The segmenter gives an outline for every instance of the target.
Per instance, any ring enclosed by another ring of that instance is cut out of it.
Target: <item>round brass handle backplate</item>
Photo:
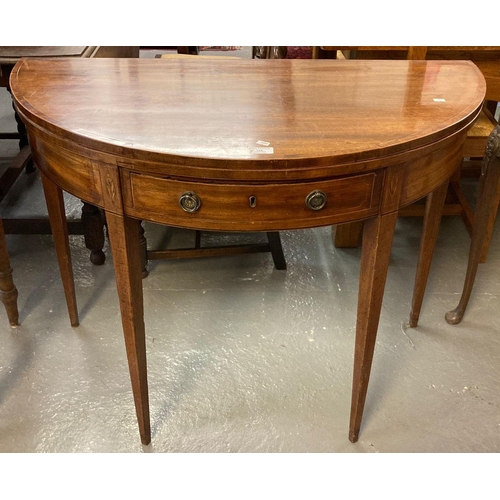
[[[316,211],[322,209],[326,205],[327,201],[327,195],[323,191],[319,190],[315,190],[308,194],[305,201],[307,207],[311,209]]]
[[[201,204],[201,200],[197,194],[193,192],[189,191],[182,194],[179,199],[179,204],[181,208],[185,211],[190,213],[195,212],[200,208]]]

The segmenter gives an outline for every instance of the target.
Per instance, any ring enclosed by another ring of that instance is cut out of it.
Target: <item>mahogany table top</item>
[[[485,93],[484,79],[475,65],[468,61],[270,60],[204,60],[202,56],[189,59],[23,59],[11,74],[11,88],[24,117],[50,131],[90,148],[131,158],[163,161],[167,155],[171,162],[201,165],[212,165],[261,169],[286,170],[305,163],[331,166],[391,155],[430,144],[463,128],[479,110]]]

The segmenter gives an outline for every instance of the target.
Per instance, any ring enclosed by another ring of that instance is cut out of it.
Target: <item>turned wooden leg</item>
[[[334,246],[337,248],[356,248],[360,246],[363,230],[363,220],[355,222],[337,225],[333,229],[335,233],[334,238]]]
[[[105,241],[104,228],[105,223],[102,211],[97,207],[88,203],[83,202],[81,221],[83,228],[84,237],[86,248],[91,251],[90,260],[94,265],[103,265],[105,261],[105,256],[103,249]]]
[[[267,236],[273,260],[274,263],[277,270],[286,270],[286,261],[284,255],[282,246],[279,232],[267,232]]]
[[[10,264],[6,246],[5,235],[2,222],[0,218],[0,298],[6,309],[9,322],[13,327],[18,326],[19,314],[17,304],[18,292],[13,282],[12,275],[12,271]]]
[[[143,311],[142,270],[139,238],[140,232],[140,221],[107,212],[106,216],[111,249],[113,257],[117,287],[120,303],[122,322],[131,381],[142,444],[150,444],[151,438],[148,393],[144,316]]]
[[[23,122],[20,118],[17,112],[14,107],[15,114],[15,118],[17,126],[17,129],[20,137],[19,144],[19,149],[22,150],[27,144],[28,146],[28,138],[26,128]]]
[[[141,220],[139,227],[139,240],[141,251],[140,250],[141,260],[142,278],[145,278],[149,276],[148,264],[147,241],[145,235],[145,231]]]
[[[467,270],[462,294],[458,306],[453,310],[446,313],[445,318],[449,324],[457,324],[461,322],[469,300],[483,249],[485,238],[487,234],[489,221],[492,213],[498,209],[497,198],[500,187],[500,126],[497,126],[490,136],[488,142],[480,180],[479,194],[475,212],[473,230]]]
[[[416,273],[410,318],[410,327],[415,327],[417,326],[424,295],[430,269],[434,250],[437,239],[445,201],[448,189],[448,181],[447,181],[427,196],[419,254]]]
[[[52,233],[59,265],[62,281],[68,309],[71,325],[77,327],[79,323],[75,288],[70,251],[68,231],[65,210],[63,194],[61,188],[54,183],[47,177],[43,174],[41,174],[42,183],[46,201]]]
[[[358,438],[367,391],[376,338],[387,272],[390,259],[394,231],[398,215],[397,211],[389,214],[364,221],[360,275],[354,361],[351,413],[349,436],[350,441],[354,443]]]

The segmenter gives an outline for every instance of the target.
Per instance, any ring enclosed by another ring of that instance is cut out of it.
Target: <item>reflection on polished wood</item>
[[[198,60],[175,59],[23,61],[17,65],[10,79],[16,106],[28,130],[32,150],[47,185],[53,184],[103,209],[108,220],[130,372],[142,443],[150,442],[144,322],[143,316],[139,222],[143,220],[199,230],[276,232],[365,220],[354,360],[353,393],[349,439],[358,439],[367,391],[396,218],[399,209],[434,192],[428,208],[428,230],[424,232],[414,303],[421,302],[437,230],[442,191],[460,160],[464,138],[481,110],[485,89],[484,77],[470,62],[258,60]],[[50,211],[58,226],[64,218],[59,211]],[[57,238],[68,239],[62,231]]]
[[[314,49],[313,54],[314,58],[341,57],[350,59],[389,60],[399,59],[418,60],[470,60],[479,68],[485,78],[486,84],[485,102],[481,113],[473,126],[469,131],[463,148],[461,166],[449,182],[449,193],[443,211],[443,215],[460,215],[468,231],[472,236],[474,221],[474,212],[461,188],[460,177],[479,177],[481,163],[489,135],[498,123],[495,116],[500,97],[500,46],[321,46]],[[335,247],[346,248],[358,246],[362,229],[362,223],[352,223],[335,227]],[[483,245],[480,262],[485,262],[493,230],[495,216],[489,218]],[[400,209],[400,216],[423,216],[425,207],[422,203]],[[497,213],[500,200],[500,191],[496,198],[498,203],[491,213]]]

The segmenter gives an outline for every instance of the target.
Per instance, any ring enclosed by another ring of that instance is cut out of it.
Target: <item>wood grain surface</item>
[[[166,154],[181,162],[197,159],[227,161],[244,160],[268,165],[271,159],[274,168],[291,168],[296,161],[320,159],[331,165],[388,155],[429,144],[462,128],[477,111],[485,92],[484,80],[476,66],[466,61],[409,61],[231,60],[123,59],[69,59],[47,60],[26,59],[19,63],[11,75],[11,88],[20,112],[28,119],[52,132],[104,152],[147,159],[164,159]]]

